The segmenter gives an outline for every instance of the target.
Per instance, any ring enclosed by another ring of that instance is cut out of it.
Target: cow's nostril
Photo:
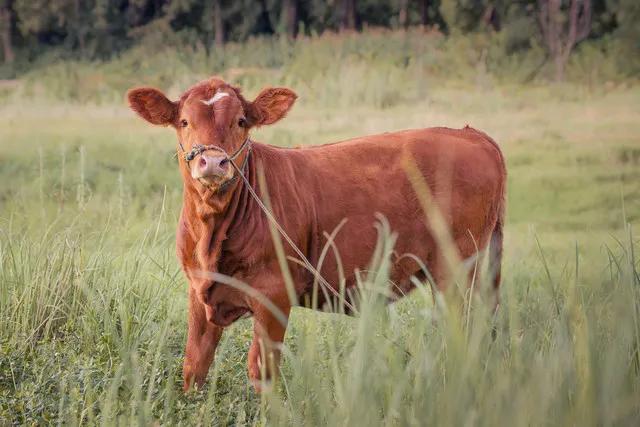
[[[222,167],[226,166],[226,165],[229,161],[229,159],[227,158],[223,158],[220,162],[219,164],[221,168]]]
[[[203,168],[207,166],[207,162],[205,158],[204,157],[200,157],[199,164],[199,166]]]

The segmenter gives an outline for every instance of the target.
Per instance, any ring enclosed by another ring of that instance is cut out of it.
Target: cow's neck
[[[238,179],[222,194],[214,193],[202,188],[200,183],[191,179],[188,175],[185,174],[184,196],[184,207],[194,242],[194,257],[199,269],[211,272],[219,272],[219,264],[224,242],[229,243],[228,238],[231,234],[236,238],[234,244],[244,240],[249,236],[257,237],[269,230],[260,211],[256,212],[257,206],[246,187],[246,183],[242,179]],[[244,173],[251,186],[257,188],[256,158],[258,153],[252,152]],[[251,257],[241,252],[245,244],[233,245],[237,250],[231,251],[241,256]]]
[[[184,208],[187,214],[188,223],[194,242],[194,258],[200,270],[211,272],[218,272],[217,265],[223,243],[227,236],[227,231],[234,217],[239,202],[238,182],[221,195],[202,188],[200,184],[189,177],[185,180],[184,193]]]
[[[185,202],[186,217],[190,219],[195,244],[194,255],[199,269],[233,275],[238,269],[258,263],[266,248],[272,247],[269,221],[250,193],[245,182],[239,178],[223,195],[209,194],[210,198],[204,198],[197,192],[199,183],[186,179],[185,192]],[[264,169],[267,188],[272,189],[274,197],[287,195],[290,199],[300,202],[301,198],[290,193],[295,190],[295,185],[270,182],[283,168],[284,158],[280,157],[266,146],[255,144],[244,173],[251,187],[262,197],[258,182],[258,165]],[[280,205],[276,203],[272,207],[274,216],[282,221],[281,225],[287,228],[287,218]]]

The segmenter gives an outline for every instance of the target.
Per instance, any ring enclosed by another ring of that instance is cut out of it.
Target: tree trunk
[[[488,4],[483,13],[482,17],[482,21],[485,27],[490,28],[496,32],[500,31],[500,18],[497,11],[496,7],[492,4]]]
[[[15,55],[13,50],[12,41],[11,13],[6,3],[0,10],[0,38],[2,39],[3,53],[4,63],[12,63],[15,59]]]
[[[216,47],[221,47],[224,45],[225,39],[224,24],[222,15],[222,11],[220,1],[222,0],[213,0],[213,8],[214,30],[214,42]]]
[[[555,81],[562,81],[570,55],[576,44],[585,39],[589,34],[591,27],[591,0],[571,0],[568,12],[563,12],[561,5],[561,0],[538,0],[538,18],[543,40],[550,58],[553,59],[555,70]],[[563,19],[563,13],[568,13],[567,18]],[[569,23],[566,29],[564,22]]]
[[[282,7],[282,13],[281,24],[288,37],[295,38],[297,33],[297,0],[284,0]]]
[[[81,56],[84,57],[86,49],[85,36],[84,24],[82,23],[81,10],[80,0],[74,0],[73,7],[74,5],[74,20],[73,25],[74,29],[69,31],[75,31],[75,36]]]
[[[399,5],[399,10],[398,21],[400,28],[406,29],[408,24],[408,6],[409,0],[400,0]]]
[[[341,4],[342,8],[342,15],[341,30],[352,30],[356,28],[356,0],[342,0]]]
[[[566,62],[564,59],[563,55],[559,54],[555,54],[557,55],[554,57],[555,75],[555,80],[556,82],[560,82],[564,80],[564,71]]]
[[[419,1],[420,11],[421,24],[424,28],[428,25],[429,21],[428,14],[429,0],[421,0]]]

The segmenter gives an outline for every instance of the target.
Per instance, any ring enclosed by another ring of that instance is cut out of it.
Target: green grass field
[[[246,378],[246,354],[251,338],[251,320],[240,321],[226,331],[204,389],[185,395],[181,391],[181,362],[186,333],[186,283],[174,255],[174,230],[181,203],[181,183],[175,158],[175,137],[170,129],[152,128],[135,117],[123,102],[78,103],[37,96],[9,101],[0,107],[0,292],[0,425],[58,423],[65,424],[344,425],[639,425],[640,421],[640,286],[638,252],[640,212],[640,87],[493,83],[430,80],[418,99],[399,97],[389,104],[348,100],[334,104],[309,94],[321,92],[322,82],[316,78],[309,89],[293,79],[291,86],[302,95],[291,114],[282,123],[254,132],[254,140],[288,146],[324,143],[361,135],[408,128],[471,125],[492,134],[504,150],[509,174],[508,206],[501,308],[495,321],[497,336],[491,339],[492,322],[483,304],[477,300],[468,316],[459,308],[455,290],[435,306],[427,290],[420,289],[396,305],[383,306],[371,295],[358,318],[295,309],[285,341],[281,379],[272,390],[257,396]],[[266,72],[244,93],[253,97],[260,86],[273,83]],[[385,262],[380,262],[380,277],[369,278],[371,287],[384,280]],[[350,85],[348,80],[331,89],[332,93]],[[279,74],[277,83],[288,82]]]

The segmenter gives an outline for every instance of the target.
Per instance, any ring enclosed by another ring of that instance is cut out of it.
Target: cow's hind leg
[[[210,366],[213,360],[216,349],[223,332],[223,328],[207,321],[204,307],[197,297],[196,292],[190,287],[189,294],[189,309],[188,332],[183,369],[183,390],[186,391],[195,384],[200,387],[204,384]]]

